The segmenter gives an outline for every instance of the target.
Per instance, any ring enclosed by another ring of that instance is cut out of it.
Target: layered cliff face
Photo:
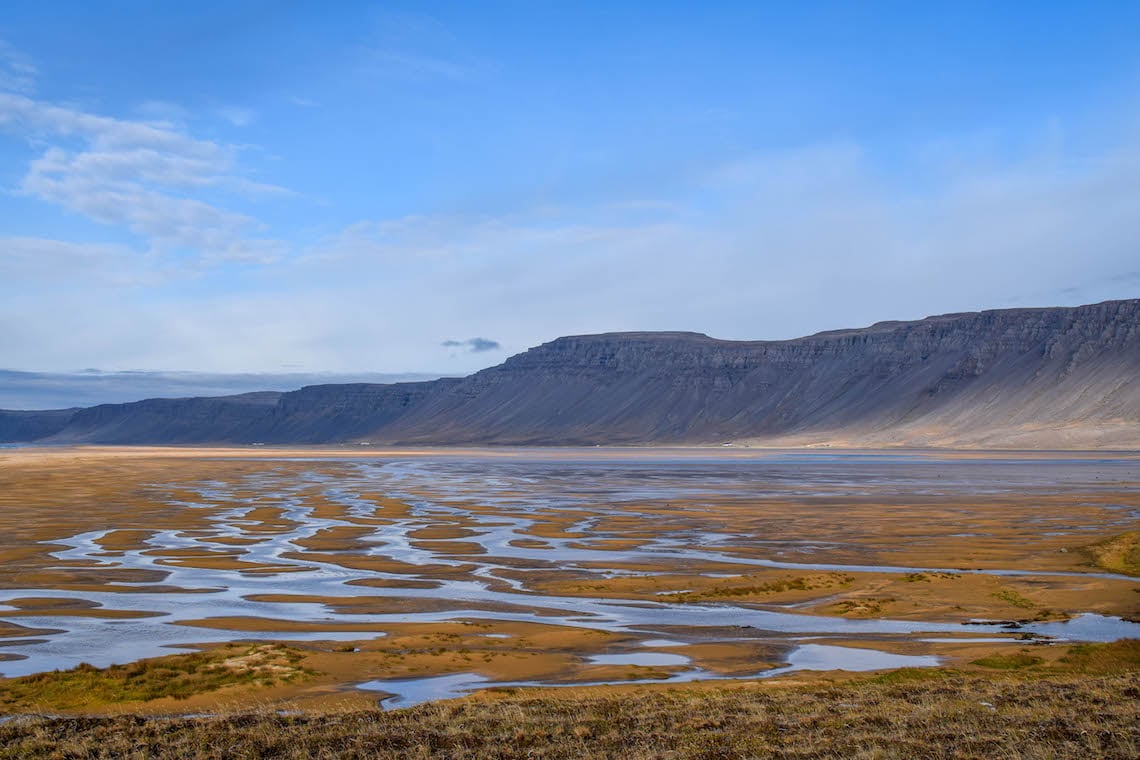
[[[861,329],[833,331],[790,341],[727,342],[692,333],[627,333],[559,338],[466,378],[404,384],[315,386],[284,394],[254,394],[216,399],[156,400],[82,410],[48,439],[119,443],[234,442],[314,443],[365,440],[387,443],[485,444],[710,443],[741,440],[788,444],[949,445],[1044,447],[1140,446],[1140,299],[1069,308],[1004,310],[939,316],[915,322],[888,322]]]
[[[379,433],[390,440],[433,442],[440,431],[455,442],[572,443],[709,442],[796,436],[821,440],[838,435],[891,442],[891,430],[909,429],[905,442],[947,443],[982,439],[1012,425],[1046,428],[1140,423],[1138,385],[1128,381],[1140,371],[1140,301],[1123,301],[1069,309],[1008,310],[942,316],[911,323],[882,323],[865,329],[837,331],[781,342],[732,342],[689,333],[634,333],[560,338],[465,379],[461,384]]]

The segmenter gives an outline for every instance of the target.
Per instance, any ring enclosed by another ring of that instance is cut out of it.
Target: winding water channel
[[[0,675],[13,676],[90,663],[101,666],[169,653],[192,644],[241,640],[360,640],[383,635],[388,624],[472,620],[526,621],[636,634],[647,648],[643,655],[597,655],[593,663],[668,664],[674,681],[713,677],[678,654],[650,651],[702,640],[731,628],[744,638],[774,637],[790,646],[784,667],[864,669],[938,663],[937,657],[912,657],[826,645],[815,637],[903,636],[928,641],[947,636],[993,637],[994,625],[803,614],[793,607],[619,599],[535,592],[524,573],[570,571],[599,578],[689,572],[718,578],[765,567],[807,571],[906,573],[938,571],[1039,578],[1090,576],[1136,582],[1122,575],[1002,567],[940,567],[809,560],[818,555],[858,558],[864,547],[838,530],[827,540],[794,541],[691,517],[685,505],[712,505],[718,500],[810,500],[814,503],[889,496],[897,502],[953,497],[983,502],[996,495],[1073,492],[1106,494],[1095,506],[1124,528],[1136,525],[1140,514],[1132,505],[1114,503],[1111,495],[1140,482],[1140,462],[1128,457],[945,459],[930,455],[806,454],[609,456],[517,452],[499,457],[438,456],[401,459],[269,460],[254,475],[176,484],[196,495],[173,506],[208,515],[208,528],[151,531],[132,548],[108,549],[107,540],[117,526],[51,541],[50,551],[63,567],[151,571],[161,582],[115,583],[113,590],[30,587],[0,589],[0,617],[36,633],[0,640]],[[1104,641],[1140,636],[1140,624],[1086,613],[1066,622],[1027,622],[1020,632],[1069,641]],[[478,687],[487,679],[472,672],[364,685],[396,694],[391,704],[401,706]],[[10,615],[28,598],[61,600],[147,616],[116,619],[47,613]],[[362,596],[432,601],[430,610],[356,614],[335,602]],[[186,625],[223,618],[314,623],[327,630],[247,630]],[[1062,513],[1041,511],[1039,531],[1079,538],[1088,527]],[[304,543],[348,528],[355,531],[352,546],[309,551]],[[241,561],[243,568],[193,566],[176,560],[189,556]],[[378,497],[408,506],[400,518],[378,516]],[[460,527],[455,538],[417,539],[417,532],[442,526]],[[362,568],[348,558],[400,562],[399,572]],[[535,530],[559,515],[574,517],[557,530]],[[272,531],[253,512],[274,510]],[[369,587],[379,581],[395,581],[400,587]],[[271,601],[285,595],[307,601]],[[962,525],[963,535],[981,528]]]

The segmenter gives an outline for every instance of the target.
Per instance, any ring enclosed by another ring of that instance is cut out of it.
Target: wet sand
[[[1139,636],[1140,601],[1138,579],[1097,566],[1096,546],[1140,528],[1140,457],[1133,453],[854,452],[721,449],[450,450],[23,448],[0,452],[0,675],[15,676],[90,662],[100,666],[242,640],[292,641],[319,676],[264,692],[264,699],[375,701],[375,689],[405,696],[485,686],[554,685],[776,676],[816,668],[859,669],[970,662],[993,652],[1020,651],[1028,634],[1039,642],[1105,640]],[[1014,629],[972,621],[1018,621]]]

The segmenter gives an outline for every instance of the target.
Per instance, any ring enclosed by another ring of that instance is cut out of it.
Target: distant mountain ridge
[[[253,391],[290,391],[305,385],[339,383],[386,383],[433,380],[445,373],[324,373],[302,372],[237,373],[158,371],[137,370],[109,371],[90,369],[79,372],[36,372],[0,369],[0,408],[31,410],[84,407],[101,404],[131,402],[142,398],[234,395]]]
[[[314,385],[290,392],[267,392],[215,398],[159,399],[54,412],[0,412],[0,441],[138,444],[272,443],[484,444],[553,445],[723,443],[729,441],[776,445],[891,445],[1023,448],[1135,448],[1140,439],[1140,299],[1065,308],[1013,309],[942,315],[911,322],[881,322],[866,328],[837,330],[786,341],[725,341],[694,333],[617,333],[557,338],[467,377],[404,383]]]

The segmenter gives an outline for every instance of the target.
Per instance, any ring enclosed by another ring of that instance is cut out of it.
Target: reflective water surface
[[[1140,481],[1140,462],[1111,456],[957,459],[917,454],[752,453],[688,455],[617,453],[604,457],[570,451],[377,459],[267,460],[256,474],[169,485],[171,507],[207,516],[209,528],[153,530],[126,546],[113,541],[116,525],[51,541],[50,552],[61,566],[110,571],[147,571],[160,581],[122,582],[80,590],[9,584],[0,593],[0,619],[28,628],[28,635],[0,639],[0,674],[11,676],[74,666],[84,661],[101,666],[179,651],[192,644],[249,639],[351,641],[383,636],[387,624],[471,620],[529,621],[635,634],[646,648],[681,647],[734,629],[745,640],[772,638],[785,644],[786,658],[780,669],[870,669],[937,664],[939,658],[895,655],[868,649],[805,642],[812,637],[907,636],[919,641],[957,641],[960,633],[982,640],[997,633],[992,625],[806,614],[788,606],[634,600],[543,592],[528,579],[559,572],[602,579],[687,572],[697,577],[731,578],[758,568],[899,574],[936,571],[1047,579],[1083,576],[1135,581],[1112,573],[880,563],[868,549],[872,528],[860,521],[844,522],[844,505],[877,499],[919,503],[952,495],[978,504],[993,498],[1080,491],[1083,507],[1107,515],[1104,525],[1134,526],[1140,511],[1111,495]],[[468,692],[489,680],[471,671],[424,678],[366,682],[364,687],[389,693],[388,707]],[[785,525],[717,521],[709,505],[724,503],[746,517],[749,502],[812,504],[814,524],[836,525],[804,539]],[[1140,624],[1086,613],[1066,622],[1029,622],[1018,631],[1070,641],[1105,641],[1140,636]],[[670,681],[712,677],[680,653],[641,651],[590,655],[583,663],[666,667]],[[69,600],[142,616],[122,619],[17,611],[28,598]],[[1079,537],[1089,527],[1065,511],[1043,509],[1029,517],[1041,533]],[[409,602],[401,611],[362,613],[337,603],[365,595]],[[953,536],[987,535],[987,525],[963,525]],[[272,621],[319,624],[322,630],[291,630]],[[216,621],[259,620],[255,630]]]

